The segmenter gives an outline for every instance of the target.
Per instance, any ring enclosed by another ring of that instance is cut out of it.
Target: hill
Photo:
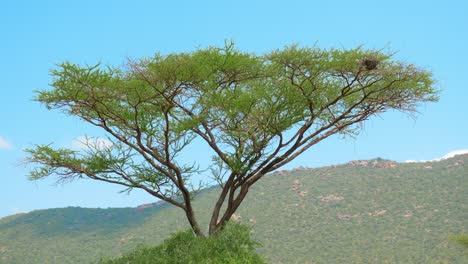
[[[253,226],[253,237],[265,246],[257,250],[273,263],[460,263],[467,261],[467,251],[446,239],[453,234],[468,233],[468,155],[462,155],[442,161],[422,163],[401,163],[380,159],[350,162],[346,164],[312,169],[303,167],[290,171],[279,171],[267,176],[254,186],[238,213],[240,221]],[[0,263],[91,263],[103,255],[116,256],[133,249],[139,244],[157,244],[174,231],[189,228],[180,209],[161,203],[156,203],[133,208],[92,209],[80,208],[68,208],[41,210],[0,219]],[[196,212],[205,224],[218,192],[218,188],[208,188],[195,201]]]

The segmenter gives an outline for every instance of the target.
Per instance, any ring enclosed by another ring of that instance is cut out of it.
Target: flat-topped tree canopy
[[[78,178],[88,178],[124,185],[128,190],[139,188],[184,210],[193,229],[199,235],[204,235],[196,220],[191,201],[194,195],[189,177],[198,171],[193,164],[182,164],[177,155],[197,138],[202,139],[213,151],[212,176],[221,184],[222,190],[213,210],[209,228],[210,235],[219,230],[237,209],[247,194],[249,187],[266,174],[288,163],[313,145],[334,134],[354,135],[359,133],[359,125],[371,116],[393,109],[408,113],[415,113],[420,103],[437,101],[439,92],[435,87],[431,72],[394,59],[393,54],[361,47],[347,50],[289,46],[261,55],[240,51],[228,42],[223,48],[211,47],[190,52],[161,55],[129,62],[124,69],[101,66],[81,66],[67,62],[60,64],[51,71],[53,89],[40,91],[35,99],[50,109],[60,109],[66,114],[75,116],[106,131],[112,144],[104,147],[88,142],[85,152],[54,148],[50,145],[40,145],[28,150],[30,161],[40,165],[31,171],[31,179],[39,179],[55,174],[63,181]]]

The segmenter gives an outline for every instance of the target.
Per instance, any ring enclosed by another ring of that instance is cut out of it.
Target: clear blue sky
[[[380,157],[401,161],[410,159],[425,160],[436,158],[454,150],[468,149],[468,50],[468,2],[463,0],[427,1],[418,0],[368,1],[271,1],[137,1],[25,1],[2,1],[0,9],[0,154],[0,217],[18,212],[46,208],[71,206],[94,207],[126,207],[154,201],[152,197],[141,192],[118,194],[119,187],[85,180],[55,187],[53,179],[37,182],[27,181],[27,168],[20,165],[25,156],[21,149],[37,144],[54,142],[58,146],[71,146],[73,139],[85,135],[101,135],[99,131],[76,119],[46,109],[32,99],[34,90],[47,89],[50,79],[48,72],[56,63],[67,61],[92,64],[100,61],[114,65],[122,65],[126,59],[152,55],[157,51],[164,53],[186,51],[209,45],[222,45],[225,39],[234,39],[240,49],[261,53],[293,43],[311,45],[317,42],[320,47],[351,48],[362,44],[369,48],[387,47],[398,52],[398,58],[424,67],[433,72],[439,87],[443,89],[439,103],[423,105],[419,109],[422,114],[415,120],[398,113],[386,113],[367,122],[361,135],[355,139],[332,138],[314,147],[287,167],[307,166],[312,167],[346,162],[350,160]],[[204,155],[193,151],[193,159]]]

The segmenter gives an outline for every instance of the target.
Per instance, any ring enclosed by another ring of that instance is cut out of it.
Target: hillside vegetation
[[[280,171],[267,176],[254,186],[236,216],[240,222],[252,226],[252,237],[264,245],[257,250],[270,263],[463,263],[468,261],[467,249],[449,239],[451,235],[468,234],[468,154],[437,162],[403,164],[385,160],[355,161],[347,164],[312,169],[298,168],[292,171]],[[68,208],[41,210],[0,219],[0,263],[90,263],[98,261],[101,256],[114,257],[131,251],[141,244],[157,245],[174,232],[189,228],[181,210],[165,204],[138,209],[134,208],[102,209]],[[213,206],[218,189],[213,187],[202,192],[195,202],[196,212],[203,220],[202,225],[206,226],[208,213]]]

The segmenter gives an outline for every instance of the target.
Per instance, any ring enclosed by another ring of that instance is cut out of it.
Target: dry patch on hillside
[[[330,195],[324,196],[320,196],[316,197],[321,200],[320,201],[324,202],[328,202],[339,201],[344,200],[344,197],[339,195],[331,194]]]
[[[368,213],[369,216],[377,216],[385,214],[387,211],[388,210],[379,210],[372,212]]]

